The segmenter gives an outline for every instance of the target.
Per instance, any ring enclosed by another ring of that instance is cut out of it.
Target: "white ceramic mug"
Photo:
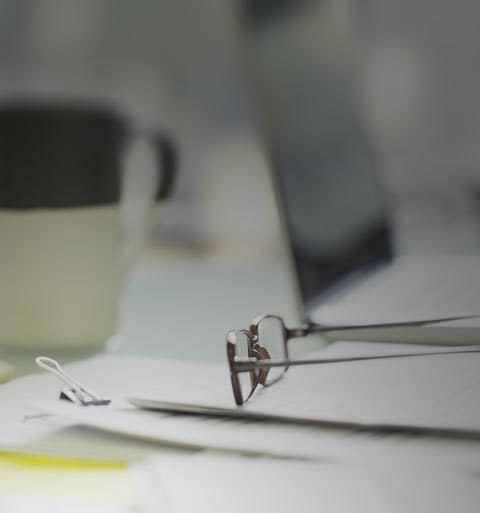
[[[134,134],[130,122],[116,111],[105,106],[88,103],[35,103],[11,102],[0,105],[0,347],[20,349],[80,349],[100,346],[116,331],[118,306],[125,268],[124,235],[121,210],[124,150]],[[152,135],[152,141],[162,174],[157,187],[144,201],[164,200],[169,195],[175,171],[175,149],[170,140],[162,135]]]

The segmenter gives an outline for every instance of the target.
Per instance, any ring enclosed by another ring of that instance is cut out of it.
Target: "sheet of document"
[[[312,320],[320,323],[335,324],[385,322],[398,322],[419,319],[479,314],[480,294],[480,258],[475,255],[455,255],[411,255],[398,257],[390,264],[355,283],[349,290],[320,304],[311,314]],[[456,322],[450,326],[480,328],[479,319]],[[430,342],[436,342],[434,337]]]
[[[373,475],[358,468],[341,464],[323,463],[289,462],[260,458],[252,459],[204,454],[187,457],[155,457],[144,463],[139,469],[146,485],[147,496],[151,497],[152,511],[167,511],[173,513],[195,512],[200,513],[243,513],[247,511],[253,513],[269,512],[288,513],[294,510],[305,512],[329,511],[329,513],[355,511],[367,511],[371,513],[389,511],[387,498],[381,494]]]
[[[432,356],[307,366],[290,369],[284,379],[272,387],[260,390],[244,408],[234,406],[226,365],[183,362],[163,360],[145,362],[141,359],[118,359],[110,373],[103,371],[99,380],[89,371],[95,386],[103,381],[102,395],[113,389],[106,384],[117,373],[134,377],[125,388],[115,390],[113,395],[117,398],[109,407],[81,407],[58,400],[36,403],[38,410],[56,414],[80,424],[148,440],[194,448],[204,447],[307,457],[321,455],[315,453],[316,427],[312,425],[299,426],[294,423],[279,423],[273,430],[271,422],[245,422],[244,416],[313,420],[318,425],[350,429],[361,428],[377,432],[384,427],[392,429],[456,430],[480,435],[480,410],[477,406],[480,387],[478,373],[480,354],[445,354]],[[319,353],[325,357],[412,351],[412,346],[350,343],[336,343]],[[160,412],[136,410],[124,397],[140,399],[152,403]],[[77,368],[77,372],[88,369],[88,365],[99,370],[103,363],[98,358]],[[181,415],[187,411],[212,413],[217,415]],[[132,392],[132,383],[136,381],[139,387],[139,392]],[[150,384],[142,392],[142,382]],[[237,418],[227,418],[217,414],[226,414]],[[430,348],[416,347],[417,352]]]
[[[389,513],[420,512],[450,513],[455,510],[464,513],[477,512],[480,495],[477,476],[458,467],[448,454],[436,451],[423,460],[419,455],[418,446],[403,445],[404,450],[392,452],[378,439],[376,444],[368,444],[370,452],[367,458],[324,459],[318,462],[305,462],[277,460],[262,458],[237,458],[205,452],[194,456],[164,455],[151,458],[139,467],[140,480],[145,486],[145,496],[151,512],[185,513],[194,511],[198,513],[242,513],[246,511],[253,513],[273,512],[279,513],[295,511],[308,512],[348,512]]]
[[[330,429],[217,417],[185,416],[159,412],[138,410],[119,397],[170,386],[181,395],[192,389],[192,378],[209,383],[213,375],[217,385],[205,385],[204,391],[211,387],[216,394],[221,380],[225,400],[231,401],[226,365],[212,365],[111,355],[102,355],[66,366],[70,373],[102,395],[116,398],[111,408],[81,408],[56,399],[60,385],[55,378],[45,373],[29,376],[0,387],[0,403],[7,406],[0,424],[0,444],[15,442],[19,450],[62,453],[66,455],[125,458],[157,454],[147,465],[140,481],[147,499],[146,512],[169,511],[194,511],[214,513],[229,504],[229,510],[270,511],[271,500],[278,506],[278,512],[298,509],[304,511],[433,511],[440,513],[458,510],[468,513],[477,511],[479,502],[480,444],[474,440],[386,435],[380,432]],[[384,384],[373,381],[380,377],[376,372],[352,374],[353,388],[345,371],[331,377],[325,393],[309,394],[309,401],[330,402],[333,412],[336,399],[345,408],[360,396],[355,387],[371,383],[372,393],[392,386],[391,394],[400,395],[408,378],[404,368],[397,371],[402,381],[395,381],[393,376]],[[434,406],[445,399],[452,407],[455,415],[466,408],[466,398],[457,405],[454,400],[464,393],[461,384],[469,382],[473,374],[466,373],[467,382],[457,379],[457,388],[451,389],[447,383],[438,390],[428,387],[419,394]],[[349,355],[355,352],[398,351],[397,347],[343,343],[327,348],[325,355]],[[242,450],[255,458],[243,458],[226,451],[197,452],[197,456],[180,448],[197,448],[201,446]],[[44,412],[45,408],[59,414],[25,421],[23,415]],[[458,363],[452,363],[447,374],[458,378]],[[264,458],[260,456],[286,456],[290,459]],[[45,404],[38,409],[30,406],[32,402]],[[376,394],[368,398],[373,408]],[[234,488],[237,492],[235,503],[231,499]],[[447,398],[435,394],[450,392]],[[143,436],[155,443],[145,443]],[[167,451],[169,444],[176,451]]]
[[[480,353],[444,354],[405,358],[326,364],[297,367],[291,367],[282,380],[269,388],[260,388],[244,407],[233,407],[230,387],[221,383],[213,371],[204,382],[199,375],[195,380],[197,386],[179,388],[168,386],[131,397],[132,404],[169,411],[187,411],[204,413],[300,420],[337,424],[341,427],[366,427],[392,429],[403,427],[408,429],[476,431],[480,432],[480,409],[476,407],[480,391],[478,372],[480,364]],[[351,343],[338,343],[311,356],[315,358],[372,354],[432,351],[430,347]],[[437,349],[446,353],[450,349]]]

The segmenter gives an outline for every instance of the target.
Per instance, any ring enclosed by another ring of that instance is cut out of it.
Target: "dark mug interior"
[[[128,132],[127,122],[115,111],[99,106],[76,104],[30,104],[10,103],[0,106],[0,208],[15,209],[80,207],[116,203],[120,197],[122,151]]]
[[[121,193],[123,150],[133,131],[129,121],[115,109],[98,104],[75,102],[9,102],[0,105],[0,209],[56,208],[80,207],[111,204],[119,202]],[[176,163],[176,150],[171,140],[163,134],[151,134],[151,140],[155,147],[161,175],[155,197],[161,200],[168,196],[173,185]]]

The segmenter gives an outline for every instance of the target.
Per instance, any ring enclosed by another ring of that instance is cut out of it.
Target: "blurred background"
[[[245,26],[241,21],[241,8],[250,2],[229,0],[0,0],[0,97],[75,97],[111,101],[130,114],[140,126],[156,126],[170,133],[179,145],[180,167],[174,195],[153,226],[149,249],[175,247],[247,265],[258,257],[282,254],[279,222],[268,174],[268,158],[262,141],[242,62],[245,57]],[[306,60],[320,50],[325,30],[335,34],[339,51],[349,50],[360,112],[370,132],[379,163],[378,167],[395,231],[395,243],[398,253],[441,251],[446,252],[468,252],[480,250],[480,146],[480,73],[477,62],[480,40],[477,25],[480,5],[472,0],[445,1],[337,0],[324,3],[330,15],[325,18],[312,18],[306,38]],[[145,344],[156,343],[150,332],[157,331],[159,319],[168,325],[165,331],[192,348],[195,335],[211,324],[215,304],[232,306],[219,324],[216,337],[265,309],[288,315],[285,301],[271,301],[291,290],[275,276],[243,283],[240,273],[233,282],[234,293],[229,296],[212,289],[213,280],[229,280],[216,266],[201,277],[196,269],[180,268],[184,282],[164,277],[164,298],[148,286],[148,271],[130,289],[126,309],[135,303],[136,313],[125,318],[122,333],[142,344],[138,326],[145,327]],[[178,330],[182,309],[187,301],[203,303]],[[182,298],[191,279],[199,291]],[[265,7],[296,2],[261,0]],[[253,301],[251,295],[252,282],[258,287]],[[148,156],[140,151],[137,163]],[[238,314],[235,307],[249,304]]]
[[[269,191],[264,150],[259,141],[239,57],[238,0],[141,0],[133,3],[127,0],[0,0],[0,95],[58,95],[103,98],[116,102],[144,123],[166,127],[176,138],[181,149],[181,167],[175,197],[154,234],[157,240],[221,248],[249,240],[262,252],[277,241],[276,215]],[[466,0],[454,2],[373,0],[357,1],[337,0],[336,9],[343,9],[341,30],[354,38],[362,105],[374,137],[375,148],[381,159],[382,178],[389,192],[400,251],[478,247],[479,239],[477,209],[480,114],[478,95],[480,76],[475,60],[480,44],[476,21],[480,12],[477,2]]]

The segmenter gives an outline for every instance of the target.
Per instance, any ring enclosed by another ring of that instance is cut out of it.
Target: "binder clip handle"
[[[111,400],[100,397],[90,389],[77,381],[74,378],[67,374],[57,361],[49,357],[44,356],[40,356],[35,359],[37,366],[56,376],[59,379],[69,387],[62,389],[59,399],[65,399],[77,404],[84,406],[91,406],[106,405],[110,404]]]

